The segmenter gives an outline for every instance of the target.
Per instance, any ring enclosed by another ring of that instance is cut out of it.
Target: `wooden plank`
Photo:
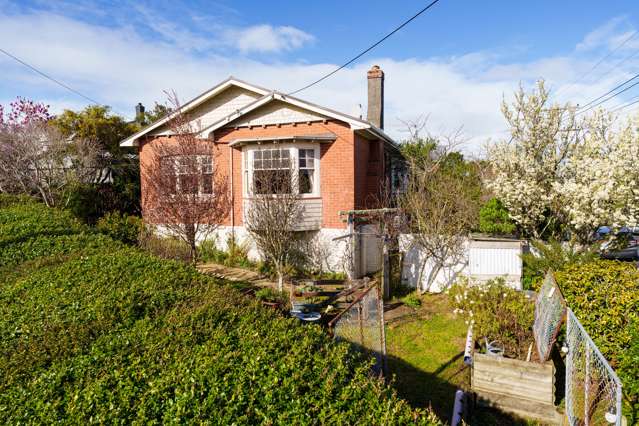
[[[508,412],[524,417],[536,419],[541,421],[545,424],[554,424],[558,425],[562,424],[563,417],[556,409],[553,404],[536,402],[514,397],[510,397],[489,392],[483,392],[477,396],[479,405],[495,407]]]
[[[554,367],[551,361],[541,364],[539,363],[522,361],[514,359],[502,357],[497,357],[479,353],[475,353],[473,363],[476,367],[478,364],[481,368],[481,364],[494,366],[497,368],[507,368],[509,367],[518,368],[524,371],[533,371],[546,372],[553,371]]]
[[[473,383],[472,390],[479,393],[486,392],[521,398],[528,400],[551,404],[555,401],[552,392],[545,392],[540,390],[534,391],[529,388],[513,385],[500,384],[498,388],[489,383],[488,384],[482,383],[477,384]]]
[[[552,389],[554,384],[553,376],[543,377],[536,377],[532,378],[528,377],[519,377],[508,374],[502,374],[491,372],[475,371],[473,373],[473,379],[475,380],[489,382],[497,384],[502,383],[508,384],[515,383],[519,383],[524,386],[528,386],[536,388],[547,388]]]
[[[494,375],[495,377],[515,379],[526,381],[536,381],[542,383],[552,383],[554,376],[553,372],[524,371],[517,369],[501,368],[497,368],[482,366],[477,366],[473,369],[475,373],[483,375]]]

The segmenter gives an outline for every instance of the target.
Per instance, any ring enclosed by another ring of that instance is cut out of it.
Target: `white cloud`
[[[229,30],[227,36],[228,43],[235,45],[242,53],[257,52],[274,52],[287,51],[299,48],[308,43],[314,40],[313,36],[301,30],[291,26],[284,26],[274,27],[270,25],[259,25],[241,29]]]
[[[335,69],[336,64],[307,64],[278,61],[268,63],[255,60],[246,55],[208,54],[183,49],[191,34],[180,32],[172,40],[170,28],[161,42],[151,42],[129,26],[106,27],[86,23],[52,13],[4,14],[0,13],[0,39],[9,40],[12,53],[91,97],[114,107],[116,111],[133,116],[133,107],[138,101],[150,106],[165,99],[163,89],[174,89],[184,101],[204,91],[230,75],[267,87],[287,92],[297,89]],[[509,98],[521,82],[528,86],[542,76],[553,89],[566,88],[557,100],[583,103],[603,93],[628,76],[639,64],[639,57],[614,70],[604,68],[589,81],[568,85],[595,62],[574,52],[560,57],[550,57],[524,62],[507,62],[508,58],[490,51],[478,51],[464,56],[397,60],[392,58],[371,59],[348,68],[297,96],[351,114],[359,104],[366,108],[366,70],[375,62],[386,71],[386,130],[398,139],[405,136],[400,119],[411,119],[428,114],[431,132],[448,132],[463,126],[468,141],[467,150],[476,153],[489,137],[503,138],[506,125],[500,111],[500,104],[504,95]],[[0,100],[10,100],[21,94],[48,102],[56,112],[70,105],[79,108],[83,101],[0,54]],[[237,47],[245,52],[293,49],[311,41],[309,35],[291,27],[258,26],[244,32],[236,39]],[[38,31],[24,31],[24,28],[38,28]],[[608,33],[611,38],[619,34]]]

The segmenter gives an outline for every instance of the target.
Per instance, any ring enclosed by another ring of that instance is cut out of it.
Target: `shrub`
[[[0,208],[4,208],[18,204],[26,204],[35,203],[36,201],[35,199],[27,195],[16,195],[12,194],[0,193]]]
[[[185,262],[190,262],[190,248],[185,242],[174,237],[162,237],[157,235],[150,230],[145,230],[140,234],[139,241],[140,247],[155,255],[164,259],[173,260],[179,260]]]
[[[119,243],[96,252],[82,250],[80,238],[109,239],[105,236],[83,233],[80,226],[76,256],[49,257],[47,262],[29,261],[19,263],[24,273],[10,276],[0,286],[0,422],[4,424],[100,423],[331,424],[440,424],[429,410],[413,410],[381,381],[370,375],[370,362],[345,343],[334,342],[319,326],[302,326],[295,320],[281,317],[215,279],[198,273],[192,266],[158,258]],[[51,232],[28,220],[37,236],[11,241],[1,233],[5,246],[15,251],[29,239],[58,238],[69,240],[74,234],[58,234],[57,211]],[[9,226],[9,215],[0,208],[1,229],[27,229],[16,224]],[[75,227],[73,219],[67,216],[69,229]],[[48,215],[34,210],[33,214],[41,218]],[[25,215],[13,215],[20,222]]]
[[[285,305],[288,303],[289,298],[286,292],[279,292],[269,287],[266,287],[259,290],[255,293],[255,297],[259,300],[272,302],[281,303]]]
[[[0,209],[0,249],[10,243],[22,241],[42,235],[69,235],[81,232],[89,232],[89,228],[73,217],[71,213],[55,209],[44,209],[41,204],[35,203],[28,203],[26,204],[13,204],[8,207]]]
[[[565,244],[556,240],[545,242],[539,240],[531,242],[531,252],[522,254],[524,288],[536,290],[540,288],[547,271],[559,271],[568,265],[580,264],[594,260],[597,256],[596,252],[589,250],[579,250],[575,245],[569,244]]]
[[[98,220],[96,227],[98,231],[115,239],[123,242],[127,244],[138,244],[140,235],[143,230],[144,223],[140,217],[127,215],[114,211],[107,214]]]
[[[466,282],[457,283],[449,289],[449,297],[455,313],[463,315],[467,324],[473,324],[474,334],[482,344],[486,338],[489,342],[497,342],[504,350],[504,355],[519,359],[525,359],[533,340],[532,329],[534,318],[534,303],[523,293],[506,286],[503,279],[496,279],[483,284],[470,285]]]
[[[405,305],[410,307],[416,309],[420,307],[422,303],[421,300],[418,295],[414,292],[413,292],[402,298],[402,301]]]
[[[480,217],[479,226],[480,231],[489,234],[513,234],[516,230],[516,225],[510,218],[508,211],[501,201],[496,198],[492,198],[482,206],[479,213]]]
[[[219,250],[214,240],[203,241],[199,247],[199,252],[200,260],[205,261],[210,261],[227,266],[234,267],[252,268],[255,267],[255,263],[248,259],[248,254],[249,248],[247,243],[243,242],[238,244],[233,235],[229,235],[227,242],[227,251]]]
[[[555,274],[556,280],[566,299],[568,305],[574,312],[604,356],[617,372],[624,385],[623,389],[626,402],[630,408],[635,419],[639,415],[639,377],[633,364],[633,349],[637,343],[634,333],[639,325],[639,271],[634,264],[607,260],[598,260],[592,262],[571,264]]]

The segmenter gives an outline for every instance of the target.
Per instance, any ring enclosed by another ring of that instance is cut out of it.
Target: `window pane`
[[[198,188],[197,175],[193,175],[189,174],[190,175],[179,175],[178,178],[179,185],[179,189],[182,193],[191,194],[198,194]]]
[[[213,180],[213,175],[211,174],[204,174],[200,177],[202,178],[201,187],[201,193],[204,194],[212,194]]]
[[[291,180],[288,170],[263,170],[253,172],[253,194],[275,194],[290,193],[291,189]]]
[[[201,173],[206,174],[212,174],[213,170],[213,158],[210,156],[200,156],[200,161]]]
[[[303,158],[300,154],[299,163],[299,167],[301,168],[305,168],[306,166],[306,158]]]
[[[313,171],[305,169],[303,170],[299,170],[299,192],[302,194],[308,194],[313,192]]]

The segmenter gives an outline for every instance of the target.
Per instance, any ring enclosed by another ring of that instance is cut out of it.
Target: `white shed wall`
[[[523,244],[519,241],[480,240],[470,239],[466,242],[462,256],[457,259],[450,259],[445,266],[438,271],[431,286],[427,288],[429,274],[434,273],[434,263],[427,260],[425,255],[413,242],[412,235],[401,235],[400,240],[400,250],[403,254],[403,260],[401,278],[403,284],[423,291],[436,292],[442,292],[456,281],[459,277],[467,277],[472,283],[481,283],[499,277],[504,278],[507,284],[516,289],[521,289],[522,267],[521,257]],[[420,270],[425,261],[421,282],[419,282]]]

